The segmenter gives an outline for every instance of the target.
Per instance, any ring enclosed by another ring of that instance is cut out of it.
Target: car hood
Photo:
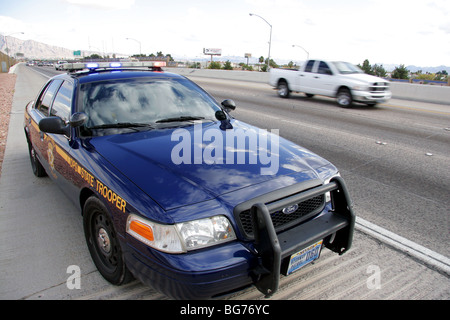
[[[220,122],[191,125],[187,127],[120,134],[91,138],[89,142],[97,152],[161,206],[165,210],[171,209],[212,199],[224,194],[300,172],[306,174],[307,179],[319,179],[318,170],[323,167],[332,166],[328,161],[297,145],[270,132],[253,127],[239,121],[231,120],[233,130],[220,130]],[[238,143],[243,136],[247,136],[244,145]],[[237,154],[246,155],[246,159],[238,158]],[[234,144],[229,140],[233,134]]]
[[[356,73],[352,74],[342,74],[342,76],[344,76],[347,78],[352,80],[361,82],[365,84],[369,83],[382,82],[388,82],[387,80],[371,75],[363,73]]]

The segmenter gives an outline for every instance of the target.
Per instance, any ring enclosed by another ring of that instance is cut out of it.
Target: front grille
[[[374,92],[387,91],[389,88],[389,83],[387,82],[374,82],[376,83],[371,83],[373,84],[369,87],[369,91]]]
[[[325,204],[325,198],[323,194],[321,195],[311,198],[297,204],[298,206],[297,210],[292,213],[288,214],[284,213],[280,210],[270,213],[273,224],[276,232],[279,232],[285,229],[298,224],[303,221],[309,218],[322,211]],[[239,217],[241,227],[247,237],[253,237],[253,220],[252,215],[250,210],[247,210],[240,212]]]

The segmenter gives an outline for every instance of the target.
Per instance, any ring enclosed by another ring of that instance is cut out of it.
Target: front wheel
[[[277,88],[278,95],[283,98],[288,98],[290,93],[290,91],[288,85],[285,81],[280,81]]]
[[[352,102],[352,96],[350,92],[347,88],[344,88],[340,89],[337,95],[337,102],[339,106],[343,107],[347,107],[351,106]]]
[[[101,201],[95,197],[91,197],[85,202],[83,213],[83,218],[85,237],[93,261],[100,273],[106,280],[115,285],[120,285],[130,281],[133,278],[126,266],[124,260],[118,237],[108,213],[107,209]]]

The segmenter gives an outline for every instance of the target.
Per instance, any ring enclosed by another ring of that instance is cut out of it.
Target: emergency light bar
[[[97,69],[131,68],[135,67],[139,67],[158,68],[166,66],[166,61],[145,61],[143,62],[102,62],[72,63],[67,63],[63,64],[60,68],[69,72],[73,72],[87,69],[91,71],[95,71]]]

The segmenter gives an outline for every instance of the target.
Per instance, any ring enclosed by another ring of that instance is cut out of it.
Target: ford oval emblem
[[[297,210],[299,206],[297,204],[293,204],[295,205],[292,205],[288,207],[282,209],[282,211],[283,213],[288,215],[293,213]]]

